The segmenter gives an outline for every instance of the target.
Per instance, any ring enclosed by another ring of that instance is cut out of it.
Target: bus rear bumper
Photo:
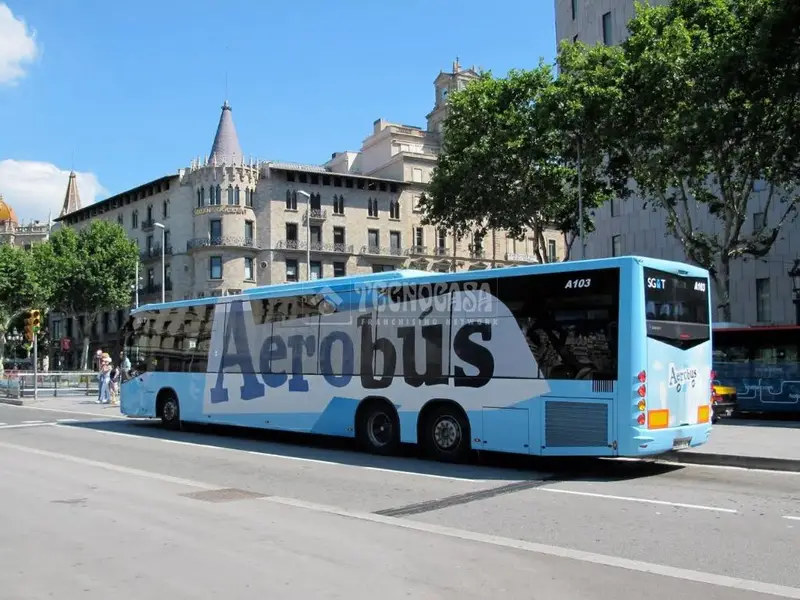
[[[621,451],[619,456],[636,457],[653,456],[702,446],[708,442],[712,428],[708,422],[700,424],[668,428],[657,430],[637,429],[632,437],[631,446],[627,451]]]

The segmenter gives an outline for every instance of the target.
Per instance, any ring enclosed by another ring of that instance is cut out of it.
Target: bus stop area
[[[675,452],[658,458],[672,462],[800,472],[800,421],[761,420],[754,418],[726,418],[714,425],[710,441],[702,447]],[[95,403],[97,392],[96,385],[87,392],[86,385],[82,380],[72,393],[54,395],[45,391],[39,393],[37,399],[27,394],[15,397],[0,393],[0,403],[37,407],[51,411],[75,412],[83,415],[95,414],[99,417],[121,417],[118,405],[100,405]]]

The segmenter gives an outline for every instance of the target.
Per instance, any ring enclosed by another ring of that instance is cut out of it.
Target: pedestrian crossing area
[[[102,420],[100,419],[82,419],[66,418],[64,419],[38,420],[26,420],[15,422],[0,422],[0,430],[7,429],[19,429],[35,427],[50,426],[64,424],[75,423],[83,421],[87,421]]]

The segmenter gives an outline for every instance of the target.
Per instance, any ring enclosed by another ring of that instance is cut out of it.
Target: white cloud
[[[40,55],[35,38],[35,32],[29,31],[24,21],[20,18],[15,17],[6,3],[0,3],[0,85],[4,84],[13,85],[25,75],[25,65],[34,61]]]
[[[14,210],[18,218],[22,221],[38,220],[45,221],[51,212],[54,219],[59,215],[64,199],[69,177],[69,170],[63,170],[50,163],[30,161],[19,161],[7,159],[0,161],[0,194]],[[82,206],[86,206],[107,195],[108,191],[101,185],[96,175],[89,172],[76,172],[78,188]]]

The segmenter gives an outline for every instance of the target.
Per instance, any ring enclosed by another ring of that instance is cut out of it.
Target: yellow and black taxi
[[[712,419],[712,423],[717,422],[723,416],[728,417],[732,415],[736,408],[737,404],[737,393],[735,387],[722,385],[717,383],[712,383],[712,390],[711,399],[713,410]]]

